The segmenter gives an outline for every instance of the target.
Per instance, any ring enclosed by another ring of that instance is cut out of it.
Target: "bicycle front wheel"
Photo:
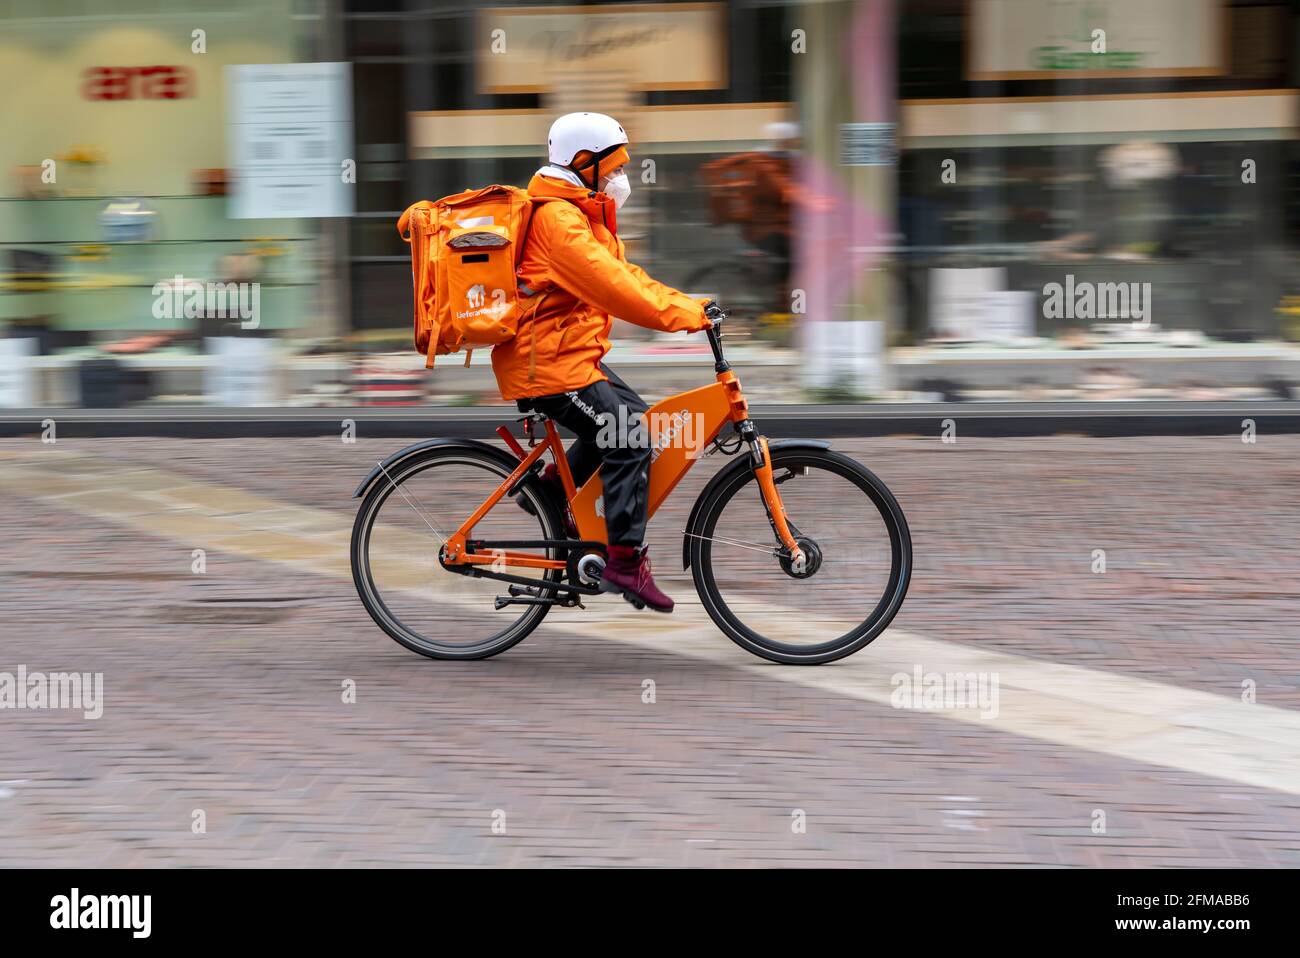
[[[695,586],[707,613],[727,636],[754,655],[785,664],[821,664],[847,656],[869,644],[888,626],[901,606],[909,584],[912,562],[910,534],[901,508],[882,481],[853,459],[828,450],[802,448],[771,450],[773,470],[790,527],[807,559],[799,569],[781,555],[752,469],[738,469],[706,495],[696,527],[686,533]]]

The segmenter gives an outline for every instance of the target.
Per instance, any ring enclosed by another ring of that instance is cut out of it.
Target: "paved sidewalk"
[[[394,442],[301,440],[0,441],[0,598],[7,625],[5,669],[103,671],[106,712],[95,722],[77,712],[0,710],[0,864],[485,864],[1300,865],[1296,716],[1300,716],[1300,655],[1294,643],[1300,521],[1286,499],[1300,438],[1207,439],[837,440],[893,487],[910,518],[918,562],[914,585],[895,629],[838,667],[786,669],[751,658],[702,623],[688,575],[665,576],[682,614],[655,618],[600,599],[589,612],[558,610],[524,644],[488,663],[425,662],[389,641],[364,615],[348,582],[345,539],[356,481]],[[1000,717],[890,708],[891,676],[907,669],[989,669],[1005,676]],[[675,572],[684,513],[716,464],[708,458],[650,526],[657,571]],[[1218,759],[1205,735],[1238,742]],[[190,571],[194,548],[208,550],[205,574]],[[340,701],[343,680],[356,682],[356,704]],[[195,808],[206,812],[206,834],[190,830]],[[1106,572],[1093,573],[1094,549],[1106,550]],[[642,701],[645,680],[655,681],[655,703]]]

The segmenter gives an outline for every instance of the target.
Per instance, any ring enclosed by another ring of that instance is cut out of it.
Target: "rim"
[[[431,638],[412,626],[392,610],[389,602],[404,590],[381,588],[376,581],[372,556],[372,540],[381,510],[414,477],[440,466],[467,466],[489,474],[493,481],[484,486],[481,503],[510,471],[488,457],[458,451],[430,455],[393,474],[390,482],[382,476],[363,505],[358,521],[361,532],[354,546],[358,592],[375,621],[394,639],[419,652],[454,658],[479,657],[515,644],[532,631],[549,610],[547,605],[522,606],[523,611],[503,628],[486,638],[452,642]],[[511,509],[519,514],[512,519],[535,524],[540,533],[535,538],[557,538],[555,521],[549,507],[529,483],[519,493],[535,505],[537,516],[530,516],[511,502],[498,502],[488,515],[496,515],[498,510]],[[430,604],[430,609],[440,607],[447,611],[469,610],[477,605],[477,598],[446,598]],[[442,542],[426,529],[428,546],[427,562],[430,570],[438,569],[439,576],[453,576],[438,567],[437,551]],[[483,594],[480,620],[498,615],[486,590]],[[470,582],[485,583],[504,592],[509,584],[495,580],[466,578]],[[544,570],[542,577],[555,582],[560,578],[557,570]],[[409,518],[411,523],[420,524],[414,510]],[[457,516],[453,530],[467,516]],[[545,590],[544,595],[553,594],[553,590]],[[518,538],[534,538],[530,534]]]
[[[867,496],[889,539],[889,571],[876,601],[862,604],[866,615],[832,638],[811,643],[791,643],[764,634],[742,619],[733,607],[737,596],[745,597],[743,590],[735,590],[731,603],[718,581],[719,573],[714,564],[714,538],[725,539],[729,535],[725,528],[720,534],[716,531],[728,508],[745,488],[755,486],[753,471],[743,470],[717,491],[700,531],[702,537],[693,542],[693,560],[701,599],[716,624],[735,641],[750,650],[781,661],[818,662],[840,657],[866,645],[888,626],[903,601],[910,578],[910,537],[901,511],[886,488],[860,464],[834,453],[819,454],[803,452],[783,454],[777,449],[773,453],[773,471],[801,465],[846,480]],[[805,579],[781,575],[779,596],[817,581],[817,574]],[[811,522],[800,523],[797,510],[789,516],[800,528],[800,533],[819,539]],[[779,560],[770,558],[770,572],[780,573]],[[765,514],[761,523],[765,532],[764,543],[771,538]],[[835,556],[827,556],[824,543],[822,561],[831,561]],[[751,621],[763,612],[748,612]],[[853,512],[840,509],[841,516]],[[852,521],[841,519],[837,526]]]

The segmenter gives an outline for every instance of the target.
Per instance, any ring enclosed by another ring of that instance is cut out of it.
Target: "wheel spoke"
[[[549,605],[508,603],[498,609],[496,600],[514,598],[505,582],[480,576],[457,574],[442,567],[431,534],[445,544],[447,536],[425,503],[433,502],[443,516],[471,516],[510,475],[510,468],[486,452],[450,447],[424,453],[393,467],[380,466],[384,480],[377,483],[362,502],[352,545],[358,592],[367,610],[384,631],[409,649],[434,658],[481,658],[505,650],[526,636],[549,611]],[[555,509],[526,486],[524,492],[538,509],[532,515],[511,501],[500,502],[481,518],[475,529],[486,540],[555,539],[562,535]],[[561,571],[528,569],[543,578],[560,585]],[[537,598],[554,597],[556,589],[540,588]],[[409,518],[412,511],[420,517],[418,524]]]
[[[444,545],[448,538],[443,535],[425,514],[422,508],[414,501],[412,496],[404,489],[394,483],[384,464],[381,460],[378,465],[392,487],[400,493],[411,508],[416,512],[429,528],[440,540]]]
[[[764,553],[777,558],[780,554],[776,547],[766,546],[720,536],[705,536],[689,532],[685,532],[687,537],[728,544],[737,546],[741,548]]]
[[[808,663],[833,661],[867,644],[887,626],[901,604],[910,576],[910,539],[902,513],[883,484],[859,464],[828,450],[773,450],[773,471],[780,479],[798,478],[799,482],[782,482],[781,497],[791,535],[801,542],[807,565],[790,561],[780,548],[720,533],[772,527],[752,470],[735,469],[702,505],[698,527],[689,533],[693,574],[706,611],[723,632],[750,652],[779,662]]]

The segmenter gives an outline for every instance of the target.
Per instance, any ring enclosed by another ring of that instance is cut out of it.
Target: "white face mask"
[[[621,209],[630,195],[631,189],[629,180],[625,171],[614,176],[608,177],[602,182],[601,191],[613,199],[616,209]]]

